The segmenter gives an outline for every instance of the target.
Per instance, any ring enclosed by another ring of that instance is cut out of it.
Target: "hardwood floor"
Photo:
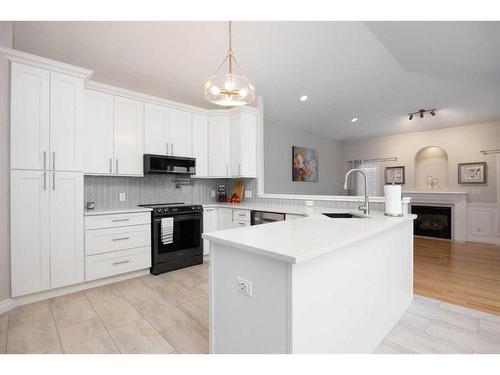
[[[452,242],[415,237],[414,246],[414,293],[420,295],[495,314],[500,315],[500,246],[467,242]]]

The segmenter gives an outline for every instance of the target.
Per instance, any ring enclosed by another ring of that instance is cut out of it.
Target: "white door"
[[[169,110],[167,107],[145,103],[145,121],[144,125],[145,129],[145,153],[149,154],[164,155],[168,155],[170,150],[170,145],[167,141],[167,136],[169,116]]]
[[[191,112],[172,109],[169,110],[169,122],[167,140],[170,144],[170,154],[175,156],[192,157],[192,116]]]
[[[218,211],[218,230],[223,230],[233,228],[233,210],[230,208],[219,208]]]
[[[204,177],[208,176],[208,117],[204,115],[193,114],[192,127],[193,127],[192,131],[193,135],[192,139],[193,149],[193,157],[196,158],[196,176],[200,177]]]
[[[114,164],[113,161],[113,96],[111,95],[90,90],[86,90],[84,102],[84,137],[83,141],[84,159],[84,174],[109,174],[113,173]]]
[[[79,78],[69,76],[57,73],[51,73],[50,96],[50,149],[51,163],[49,168],[54,170],[77,171],[83,171],[83,152],[82,148],[83,140],[83,130],[82,126],[83,120],[83,80]]]
[[[115,96],[114,101],[114,137],[115,173],[122,175],[143,175],[144,133],[144,103],[136,100]]]
[[[203,214],[203,231],[204,233],[209,232],[213,232],[218,230],[218,224],[217,209],[215,208],[205,208]],[[204,245],[204,255],[210,254],[209,253],[209,245],[210,241],[206,240],[203,241]]]
[[[11,177],[11,266],[12,297],[46,290],[50,288],[50,267],[49,234],[49,171],[11,170]]]
[[[41,169],[48,168],[49,146],[49,111],[50,89],[50,72],[45,70],[13,62],[11,66],[11,125],[10,129],[11,135],[11,169]]]
[[[216,177],[226,177],[230,175],[229,167],[230,159],[230,116],[209,116],[208,139],[209,169],[209,176]]]
[[[51,177],[50,186],[50,262],[51,288],[56,288],[77,283],[84,281],[84,248],[83,243],[84,235],[83,231],[84,227],[83,220],[83,203],[84,199],[83,188],[83,174],[78,172],[64,172],[56,171],[50,173]]]

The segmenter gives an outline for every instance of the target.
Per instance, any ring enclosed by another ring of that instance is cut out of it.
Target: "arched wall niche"
[[[428,177],[438,178],[438,189],[444,189],[448,188],[449,184],[448,154],[444,149],[438,146],[428,146],[419,150],[415,156],[415,183],[417,189],[428,189]]]

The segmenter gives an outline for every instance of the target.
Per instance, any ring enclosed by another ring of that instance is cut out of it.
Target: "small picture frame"
[[[401,185],[405,184],[405,167],[403,166],[395,166],[393,167],[386,167],[385,170],[385,184],[396,184]]]
[[[486,184],[487,180],[487,162],[475,162],[473,163],[462,163],[458,164],[458,184]]]

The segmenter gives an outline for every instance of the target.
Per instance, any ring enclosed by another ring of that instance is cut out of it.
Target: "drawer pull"
[[[245,217],[248,215],[244,214],[241,214],[240,212],[239,216],[241,217]]]
[[[123,260],[125,261],[114,262],[113,265],[117,265],[129,263],[131,261],[129,260]]]
[[[121,222],[128,221],[131,219],[127,218],[123,218],[121,219],[113,219],[112,222]]]
[[[130,238],[128,235],[127,237],[113,238],[112,241],[117,241],[126,240],[130,239]]]

